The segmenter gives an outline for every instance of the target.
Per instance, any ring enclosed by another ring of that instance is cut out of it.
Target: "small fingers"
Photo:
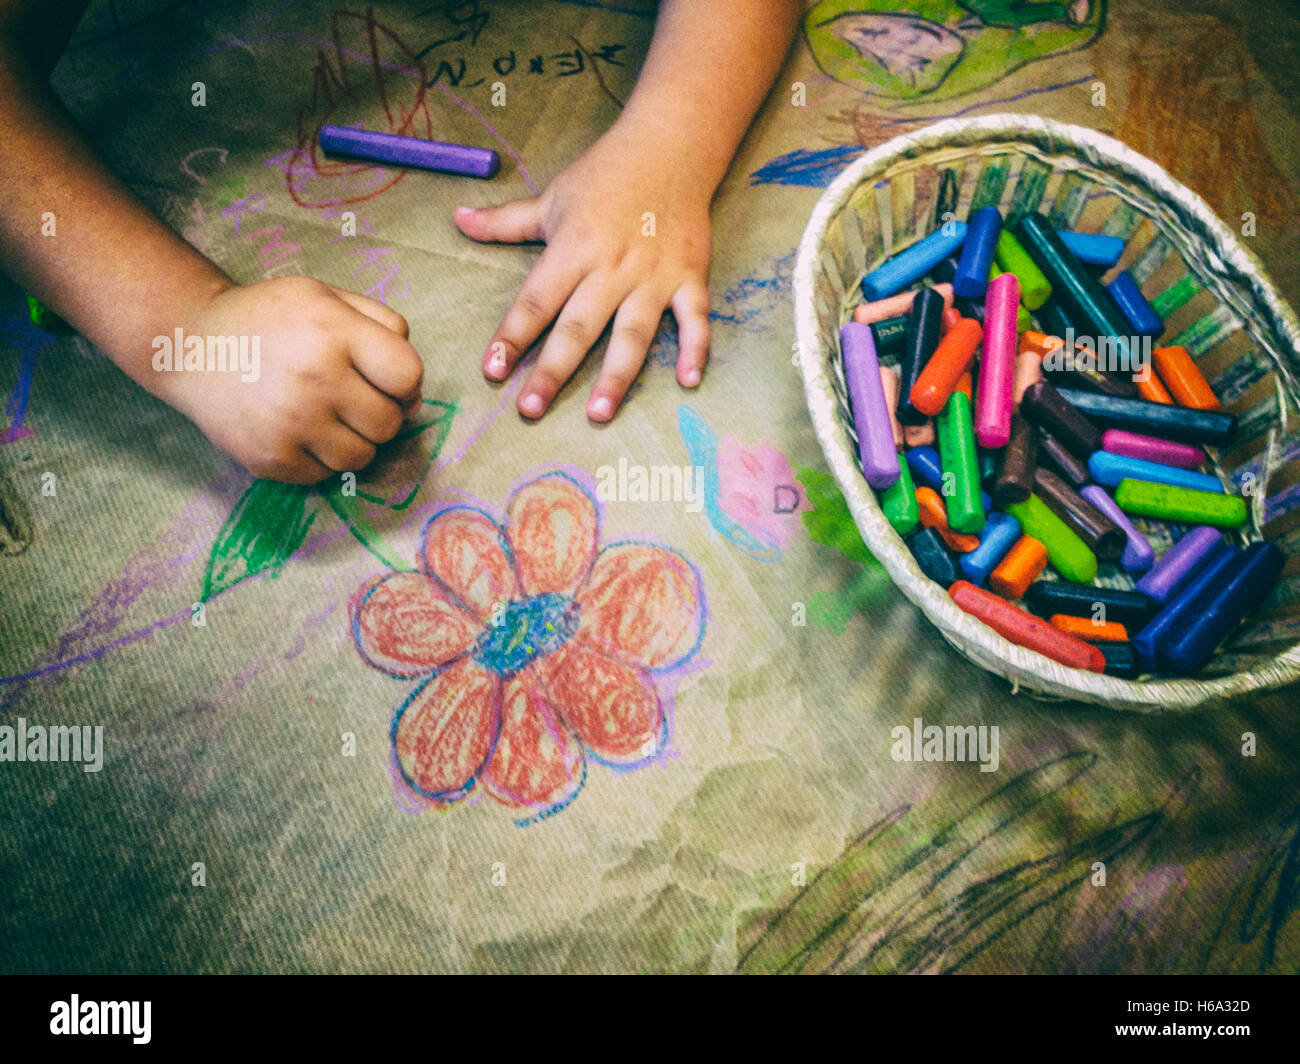
[[[336,413],[340,421],[370,443],[377,445],[387,442],[395,436],[401,428],[406,410],[390,397],[372,387],[366,379],[357,374],[349,383],[336,405]]]
[[[484,208],[458,207],[453,212],[453,221],[463,233],[475,241],[517,243],[541,240],[541,210],[539,197],[530,197]]]
[[[319,426],[313,437],[304,447],[308,454],[332,471],[357,471],[365,468],[375,458],[376,446],[339,421],[334,421]]]
[[[581,279],[581,270],[571,255],[555,254],[552,247],[547,247],[533,268],[489,342],[483,360],[483,373],[491,380],[504,380],[522,356],[554,319],[575,291]]]
[[[405,407],[419,401],[424,371],[423,362],[412,345],[394,332],[371,321],[359,321],[347,338],[349,354],[352,365],[368,383]]]
[[[404,338],[409,338],[409,324],[403,316],[380,301],[364,295],[338,288],[332,285],[327,285],[334,295],[356,310]]]
[[[709,295],[706,283],[702,280],[691,280],[680,286],[672,297],[671,306],[678,324],[679,348],[677,375],[679,383],[686,387],[694,387],[699,385],[707,358],[710,340]]]
[[[660,323],[667,300],[638,289],[625,299],[615,316],[611,337],[600,372],[587,406],[588,417],[597,422],[605,422],[611,419],[640,371]]]
[[[541,416],[599,338],[619,302],[627,292],[616,286],[612,277],[592,274],[581,281],[564,307],[521,391],[517,405],[520,413],[529,418],[537,418]]]

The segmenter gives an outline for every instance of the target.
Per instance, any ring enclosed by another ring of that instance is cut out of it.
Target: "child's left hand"
[[[548,244],[489,342],[482,370],[492,381],[506,378],[522,355],[550,324],[555,324],[517,401],[521,415],[540,418],[613,318],[613,329],[600,374],[586,406],[592,421],[610,421],[643,364],[665,308],[671,307],[679,327],[678,381],[688,388],[699,383],[709,347],[709,304],[707,277],[710,254],[709,208],[712,186],[698,178],[693,166],[647,133],[616,125],[538,195],[483,209],[457,208],[454,220],[464,234],[480,242],[543,241]]]

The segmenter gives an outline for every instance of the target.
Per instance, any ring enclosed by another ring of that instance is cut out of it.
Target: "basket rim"
[[[860,186],[878,179],[891,165],[941,149],[1005,141],[1057,156],[1068,151],[1092,166],[1103,164],[1152,193],[1157,202],[1177,203],[1179,213],[1213,239],[1214,258],[1207,270],[1250,288],[1263,305],[1272,331],[1295,352],[1300,349],[1300,321],[1281,299],[1257,256],[1242,246],[1203,200],[1158,165],[1117,140],[1095,130],[1034,115],[1003,113],[946,120],[897,136],[863,153],[830,184],[813,208],[799,245],[792,279],[796,346],[808,409],[820,445],[865,543],[906,597],[916,604],[946,639],[981,667],[1033,692],[1143,712],[1192,709],[1213,701],[1275,688],[1300,679],[1300,642],[1255,668],[1208,679],[1128,680],[1066,667],[1010,641],[958,608],[943,588],[924,575],[900,537],[886,521],[874,495],[860,474],[849,435],[838,419],[836,398],[829,374],[830,354],[819,345],[814,282],[823,237],[832,221]],[[1278,375],[1279,394],[1295,370],[1281,362],[1275,345],[1263,344]]]

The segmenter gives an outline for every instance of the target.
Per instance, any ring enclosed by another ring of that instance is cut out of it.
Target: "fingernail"
[[[504,375],[506,371],[506,360],[504,354],[495,351],[488,360],[487,365],[487,372],[489,376],[495,379],[501,379]]]
[[[683,379],[683,383],[689,387],[695,387],[700,383],[701,375],[698,369],[692,368],[686,372]]]
[[[529,393],[521,398],[519,404],[519,408],[524,415],[531,417],[535,417],[540,416],[544,409],[544,402],[541,396],[535,393]]]
[[[595,397],[590,403],[589,408],[589,416],[596,420],[605,420],[612,416],[613,410],[613,402],[609,397],[603,396]]]
[[[458,216],[463,216],[474,213],[475,208],[462,205],[454,208],[454,214]]]

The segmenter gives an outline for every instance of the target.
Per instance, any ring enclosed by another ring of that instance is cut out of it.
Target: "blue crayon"
[[[1002,224],[1001,214],[994,205],[975,210],[969,217],[967,233],[962,249],[962,253],[952,282],[955,296],[967,298],[982,298],[986,292],[989,273]]]
[[[940,535],[935,528],[923,527],[907,537],[906,542],[912,554],[922,571],[928,578],[946,588],[962,577],[954,557],[947,549]]]
[[[492,150],[387,133],[326,125],[320,128],[319,143],[323,151],[373,162],[398,165],[481,178],[490,178],[500,170],[499,154]]]
[[[1227,582],[1233,570],[1235,560],[1242,552],[1220,540],[1207,561],[1179,595],[1169,600],[1155,617],[1150,620],[1132,640],[1146,671],[1155,671],[1160,663],[1161,646],[1181,619],[1198,609]]]
[[[905,456],[914,479],[922,484],[931,488],[942,497],[947,498],[943,488],[942,458],[934,446],[926,445],[909,449]],[[993,509],[992,499],[987,492],[981,491],[981,500],[984,511],[989,514]]]
[[[943,259],[953,254],[962,246],[967,230],[966,222],[953,221],[936,230],[885,262],[863,278],[861,285],[864,296],[869,303],[895,294],[927,274]]]
[[[1257,608],[1273,588],[1285,563],[1285,555],[1272,543],[1256,542],[1251,544],[1235,559],[1227,582],[1220,585],[1202,606],[1185,617],[1183,623],[1170,633],[1162,649],[1161,660],[1171,671],[1188,674],[1198,672],[1209,662],[1216,648],[1248,613]]]
[[[1145,297],[1130,274],[1126,270],[1119,273],[1106,287],[1110,294],[1134,329],[1137,335],[1158,338],[1164,330],[1164,324]]]
[[[1013,516],[999,512],[989,513],[985,526],[979,535],[979,546],[973,551],[962,555],[959,560],[960,567],[971,582],[981,586],[985,583],[989,575],[1021,537],[1021,525]]]
[[[1121,238],[1097,234],[1088,234],[1062,230],[1057,230],[1061,240],[1077,259],[1086,264],[1110,268],[1117,263],[1124,249],[1124,242]]]
[[[1098,451],[1093,453],[1088,460],[1088,468],[1094,480],[1101,484],[1113,487],[1126,478],[1183,487],[1193,490],[1224,494],[1224,488],[1218,479],[1212,475],[1127,456]]]

